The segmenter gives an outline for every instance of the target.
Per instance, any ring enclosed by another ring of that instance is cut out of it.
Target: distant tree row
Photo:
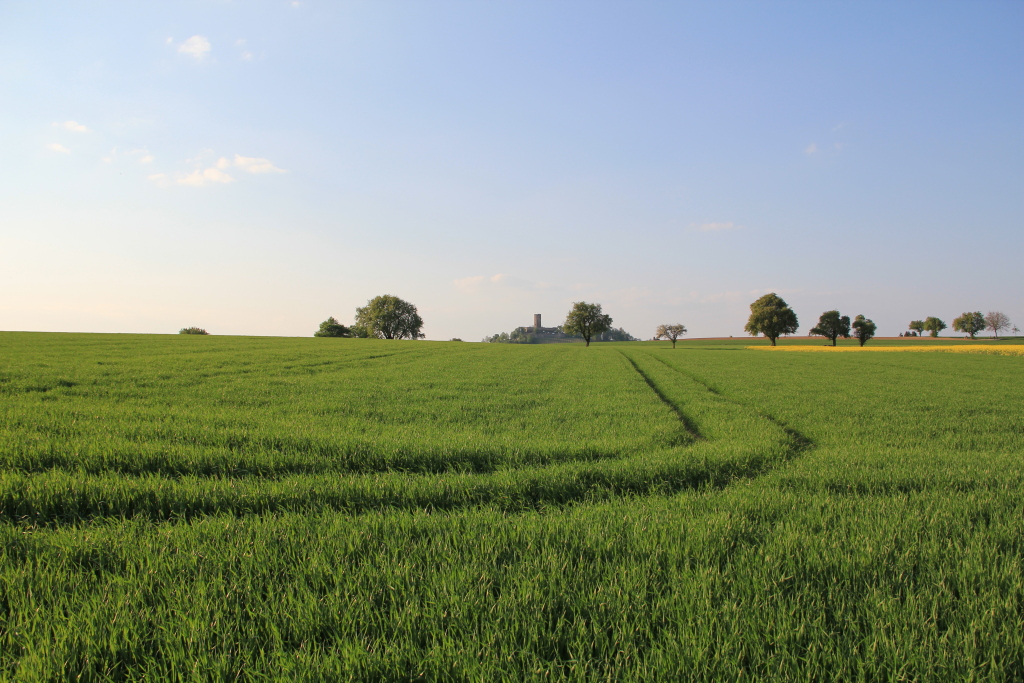
[[[841,316],[838,310],[833,310],[822,313],[816,326],[808,332],[812,335],[822,336],[832,340],[832,346],[836,346],[838,337],[848,338],[852,337],[858,339],[860,347],[864,345],[867,341],[874,337],[877,328],[873,321],[858,313],[851,324],[849,316]]]
[[[366,306],[356,308],[355,323],[351,326],[345,326],[332,316],[323,322],[313,336],[318,337],[345,337],[391,339],[419,339],[425,336],[422,332],[423,321],[419,314],[416,306],[394,295],[382,295],[369,300]]]
[[[979,311],[963,313],[953,321],[953,329],[968,334],[973,340],[977,333],[986,329],[991,331],[997,340],[1000,332],[1006,330],[1013,330],[1015,335],[1019,331],[1014,325],[1011,329],[1011,321],[1004,313],[997,311],[990,311],[984,315]]]
[[[753,336],[762,334],[771,341],[771,345],[775,346],[779,336],[795,333],[799,326],[797,315],[780,296],[774,293],[770,293],[761,297],[750,305],[751,314],[744,329]],[[874,336],[877,328],[874,322],[859,313],[852,322],[849,316],[841,315],[838,310],[830,310],[822,313],[817,324],[809,331],[811,335],[823,336],[831,341],[834,347],[839,337],[848,338],[852,336],[858,340],[861,347]]]
[[[383,339],[421,339],[423,323],[416,306],[394,295],[381,295],[369,300],[365,306],[356,308],[354,325],[346,326],[332,316],[320,324],[313,336],[322,337],[376,338]],[[563,324],[555,328],[554,340],[583,340],[587,346],[593,341],[640,341],[621,328],[612,328],[612,317],[603,313],[601,303],[574,302]],[[799,326],[796,314],[783,299],[774,293],[768,293],[750,304],[750,315],[744,329],[753,336],[764,335],[775,347],[778,337],[795,333]],[[873,321],[859,314],[853,320],[836,310],[824,311],[808,333],[828,338],[835,347],[838,338],[856,338],[861,346],[874,337],[877,329]],[[1011,330],[1015,336],[1020,331],[1003,312],[990,311],[986,314],[975,311],[963,313],[953,320],[953,330],[968,334],[973,340],[982,330],[990,330],[998,340],[1000,332]],[[906,336],[920,336],[926,331],[934,338],[948,325],[938,317],[929,316],[922,320],[911,320]],[[535,343],[540,340],[526,328],[520,327],[510,333],[503,332],[483,338],[484,343]],[[658,325],[653,339],[669,339],[674,349],[678,339],[687,333],[687,328],[681,323]],[[208,335],[207,331],[197,326],[180,329],[179,334]]]
[[[995,338],[999,339],[999,333],[1005,330],[1009,330],[1016,334],[1020,331],[1003,312],[995,311],[989,311],[986,315],[978,311],[964,312],[953,320],[953,330],[967,334],[973,340],[979,332],[986,330],[992,331]],[[914,333],[906,336],[920,336],[926,331],[930,333],[930,337],[937,337],[939,332],[947,328],[947,324],[942,320],[936,317],[929,316],[923,320],[912,320],[907,328]]]
[[[936,317],[929,316],[923,320],[912,320],[908,327],[910,331],[914,332],[914,336],[921,336],[923,332],[928,331],[931,337],[937,337],[939,332],[947,328],[946,322]]]
[[[555,341],[582,339],[587,347],[591,341],[640,341],[621,328],[612,328],[612,317],[603,313],[601,304],[582,302],[575,302],[562,325],[556,327],[556,332],[550,339]],[[509,333],[504,332],[484,337],[482,341],[492,343],[537,343],[542,340],[535,334],[529,332],[529,328],[520,327]]]
[[[750,305],[751,313],[744,330],[753,335],[764,334],[774,347],[778,336],[795,333],[799,325],[795,312],[775,292],[761,297]],[[828,338],[835,347],[838,337],[858,339],[861,347],[876,334],[877,326],[863,315],[857,315],[851,323],[849,316],[841,315],[837,309],[822,313],[817,324],[808,333]],[[985,315],[978,311],[964,313],[953,321],[953,329],[968,334],[973,340],[978,332],[987,329],[992,331],[997,340],[1001,331],[1010,329],[1016,335],[1019,331],[1003,312],[991,311]],[[922,320],[914,320],[909,325],[910,332],[903,336],[918,336],[927,331],[934,338],[948,325],[938,317],[929,316]]]

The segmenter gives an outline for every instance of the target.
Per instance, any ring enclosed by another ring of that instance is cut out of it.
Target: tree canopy
[[[610,329],[612,324],[612,319],[609,315],[602,313],[601,304],[582,302],[575,302],[562,327],[563,331],[567,334],[573,334],[581,336],[588,347],[593,336],[598,335]]]
[[[798,320],[795,313],[781,297],[774,293],[770,293],[761,297],[750,305],[751,314],[744,329],[751,335],[756,336],[761,333],[770,340],[772,347],[776,345],[777,338],[782,335],[795,333],[798,328]]]
[[[854,331],[853,336],[857,338],[861,347],[876,334],[876,326],[873,321],[860,314],[858,314],[852,324],[852,327]]]
[[[920,320],[914,320],[908,325],[908,329],[915,331],[919,336],[923,333],[925,329],[925,325],[924,321]]]
[[[1011,324],[1010,319],[1004,313],[996,311],[989,311],[984,317],[985,329],[989,329],[993,331],[994,335],[998,340],[1000,330],[1009,329]]]
[[[179,334],[186,335],[207,335],[209,334],[205,329],[197,327],[187,327],[179,330]]]
[[[931,337],[937,337],[939,332],[947,327],[946,323],[937,317],[928,316],[923,323],[923,329],[929,332]]]
[[[977,333],[985,329],[986,323],[985,316],[979,311],[974,312],[964,312],[959,316],[953,320],[953,330],[963,332],[969,335],[971,339],[974,339]]]
[[[342,324],[332,316],[321,323],[319,329],[314,334],[315,337],[347,337],[351,336],[351,332],[349,328]]]
[[[851,323],[849,316],[840,316],[839,310],[831,310],[821,314],[817,325],[810,330],[811,334],[823,336],[831,340],[832,346],[836,346],[837,337],[850,338]]]
[[[658,326],[656,330],[655,339],[667,339],[671,340],[673,349],[675,348],[677,339],[681,336],[687,334],[687,328],[681,323],[675,324],[663,324]]]
[[[418,314],[416,306],[393,295],[380,295],[368,301],[367,306],[356,308],[356,325],[369,336],[384,339],[417,339],[425,336],[422,332],[423,320]]]

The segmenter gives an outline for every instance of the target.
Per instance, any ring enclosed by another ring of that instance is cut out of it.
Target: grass
[[[764,353],[745,349],[750,339],[699,342],[529,346],[356,340],[1,333],[0,352],[0,679],[19,680],[1019,680],[1024,677],[1024,419],[1020,394],[1024,365],[1020,357],[967,354]]]
[[[773,347],[757,346],[748,346],[747,348],[760,350],[769,349],[786,351],[817,352],[936,352],[1024,356],[1024,345],[1018,344],[1003,344],[999,345],[985,344],[926,345],[886,346],[871,345],[867,346],[852,346],[786,345]]]

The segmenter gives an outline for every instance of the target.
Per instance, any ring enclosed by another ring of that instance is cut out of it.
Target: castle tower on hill
[[[542,316],[539,312],[533,315],[533,326],[518,326],[509,336],[511,341],[515,343],[570,343],[579,341],[579,337],[566,336],[559,327],[543,327],[542,322]]]
[[[556,327],[543,327],[542,322],[542,316],[539,312],[533,315],[533,325],[520,327],[516,329],[522,334],[530,334],[536,337],[553,338],[560,335],[560,330]]]

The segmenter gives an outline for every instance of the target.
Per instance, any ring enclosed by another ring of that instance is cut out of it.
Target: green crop
[[[1023,357],[916,353],[778,353],[744,349],[751,341],[702,342],[531,346],[359,340],[1,333],[0,343],[0,680],[1018,680],[1024,677],[1024,454]]]

